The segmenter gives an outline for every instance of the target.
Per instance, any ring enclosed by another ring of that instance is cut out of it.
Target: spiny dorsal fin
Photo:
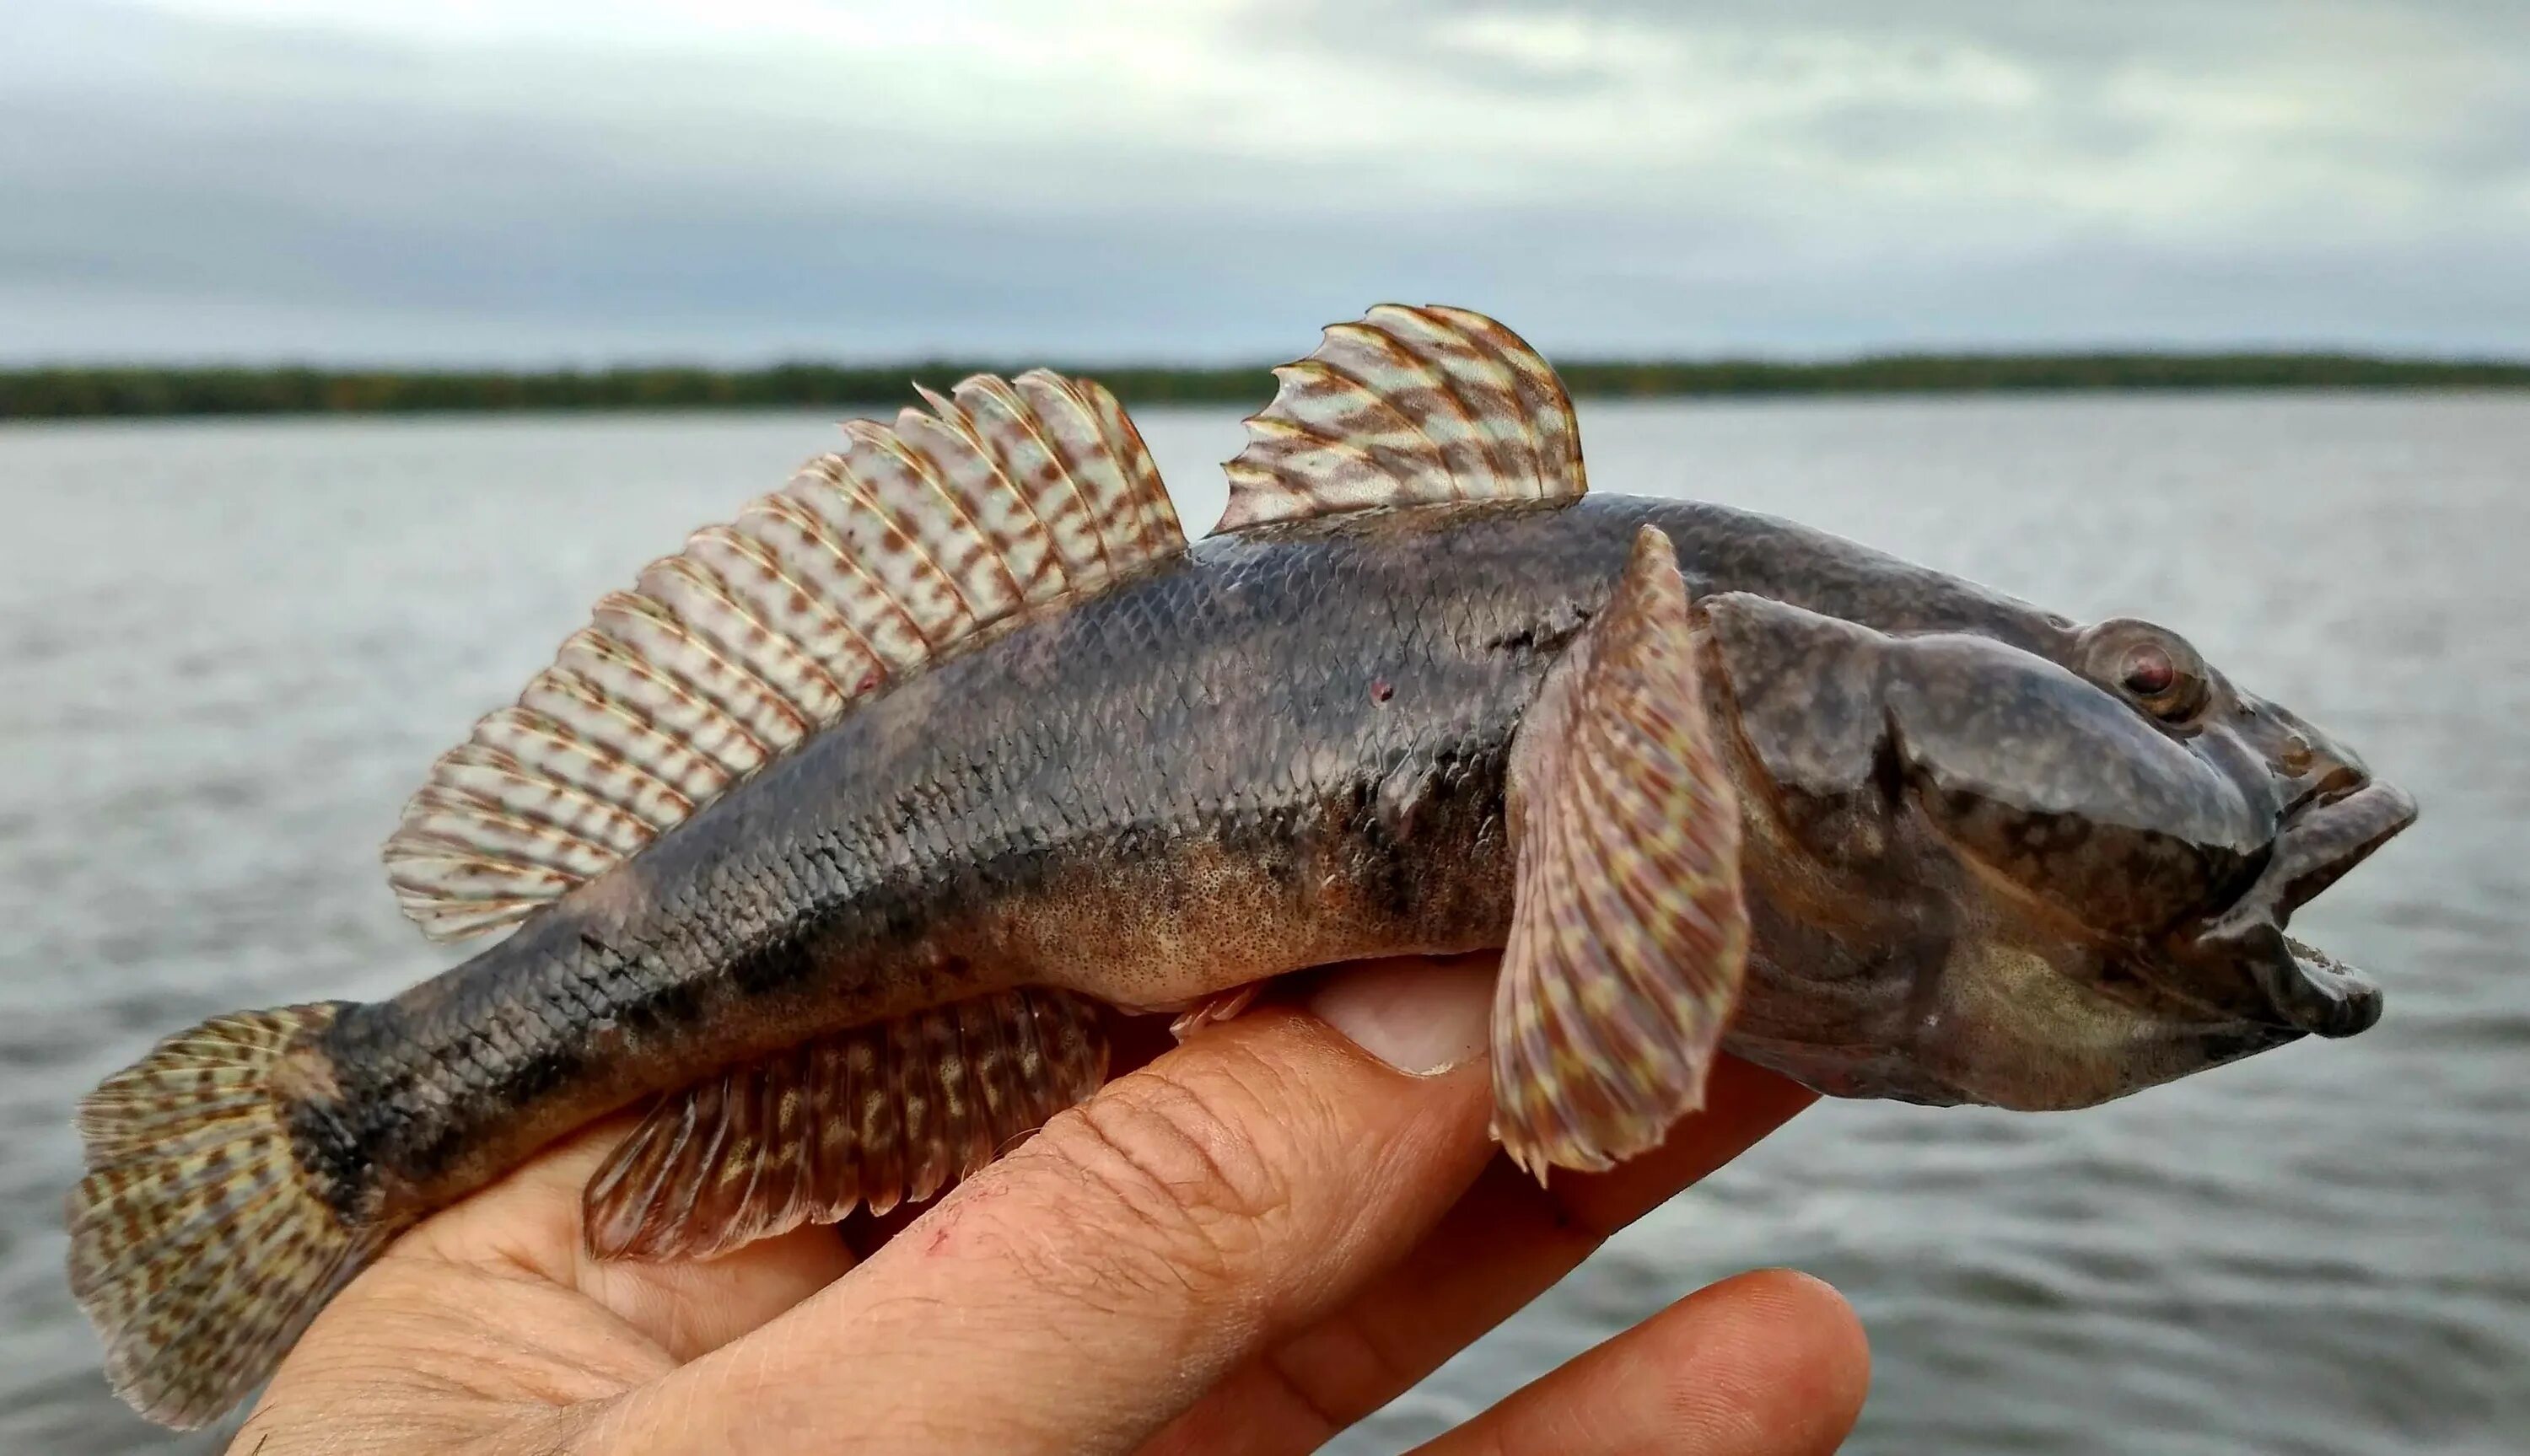
[[[918,670],[946,647],[1026,608],[1098,589],[1131,568],[1183,550],[1183,534],[1152,459],[1116,400],[1097,384],[1034,369],[1010,381],[978,375],[901,413],[894,427],[852,420],[846,450],[808,462],[784,489],[748,504],[734,522],[696,532],[681,555],[652,563],[629,592],[611,592],[514,704],[482,718],[467,741],[438,760],[384,849],[391,880],[407,914],[439,942],[504,927],[619,862],[886,684]]]
[[[1526,343],[1494,320],[1461,308],[1382,304],[1355,322],[1330,326],[1315,353],[1275,370],[1281,387],[1266,410],[1246,421],[1250,443],[1225,466],[1231,496],[1216,531],[1379,507],[1475,501],[1547,501],[1578,498],[1586,488],[1577,427],[1568,398],[1552,368]]]

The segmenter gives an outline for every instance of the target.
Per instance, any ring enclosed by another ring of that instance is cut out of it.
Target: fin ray
[[[317,1186],[298,1160],[289,1096],[275,1080],[346,1004],[330,1002],[226,1015],[163,1040],[142,1059],[109,1077],[82,1103],[78,1119],[88,1170],[67,1200],[70,1289],[106,1343],[106,1374],[117,1394],[152,1421],[182,1429],[200,1427],[234,1406],[271,1372],[316,1311],[386,1241],[371,1189],[348,1199]]]
[[[1494,1014],[1495,1133],[1517,1163],[1542,1179],[1550,1165],[1597,1171],[1658,1144],[1678,1117],[1701,1105],[1705,1079],[1743,980],[1749,929],[1738,878],[1740,813],[1700,697],[1692,609],[1667,537],[1644,526],[1613,597],[1556,667],[1513,736],[1511,809],[1517,858],[1514,905]]]
[[[1250,441],[1225,468],[1232,490],[1216,532],[1364,509],[1461,502],[1562,501],[1582,496],[1587,486],[1571,404],[1554,371],[1526,343],[1491,319],[1462,309],[1381,304],[1356,321],[1330,326],[1311,356],[1277,369],[1278,391],[1266,409],[1246,422]]]
[[[469,743],[448,754],[441,772],[441,785],[459,803],[486,805],[518,818],[622,854],[643,843],[654,825],[640,814],[638,803],[624,806],[610,801],[572,761],[586,759],[572,744],[554,773],[540,774],[530,770],[512,754],[480,743]]]
[[[880,678],[920,663],[929,651],[929,636],[910,607],[894,594],[859,561],[817,507],[818,500],[852,511],[873,510],[833,456],[803,470],[789,490],[754,503],[740,515],[739,526],[782,563],[785,574],[804,593],[804,610],[824,609],[835,628],[815,639],[835,680],[856,696]],[[798,481],[813,475],[823,481],[823,490],[812,496],[801,491]]]
[[[1013,382],[977,375],[900,413],[894,425],[848,421],[844,451],[810,461],[782,486],[640,571],[632,590],[607,593],[514,703],[481,718],[465,743],[441,756],[407,806],[382,854],[403,910],[434,940],[451,941],[505,928],[631,855],[874,693],[972,633],[1057,597],[1099,589],[1128,570],[1183,550],[1183,535],[1147,451],[1114,398],[1096,385],[1035,370]]]
[[[658,1103],[592,1176],[582,1195],[586,1244],[595,1257],[613,1259],[707,1258],[806,1223],[832,1222],[864,1206],[874,1214],[930,1198],[980,1168],[1059,1110],[1090,1095],[1104,1079],[1105,1044],[1094,1004],[1070,993],[1028,988],[974,998],[881,1024],[849,1029],[735,1069]]]

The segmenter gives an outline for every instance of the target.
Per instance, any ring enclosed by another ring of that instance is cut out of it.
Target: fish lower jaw
[[[2271,860],[2254,885],[2187,948],[2186,959],[2200,964],[2228,962],[2243,969],[2266,1002],[2264,1010],[2282,1025],[2330,1039],[2357,1035],[2378,1023],[2383,1009],[2382,990],[2360,973],[2285,933],[2293,913],[2414,822],[2418,811],[2413,797],[2392,784],[2373,781],[2298,812],[2284,823]]]
[[[2230,1016],[2299,1034],[2339,1040],[2369,1030],[2382,1016],[2384,998],[2381,989],[2365,976],[2305,943],[2286,935],[2277,919],[2236,920],[2189,944],[2176,959],[2152,978],[2166,992],[2211,1014]],[[2212,977],[2230,989],[2218,1004],[2192,992]]]
[[[1930,1106],[1952,1106],[1979,1100],[1929,1074],[1907,1052],[1879,1046],[1835,1046],[1734,1033],[1723,1045],[1729,1053],[1782,1075],[1821,1095],[1844,1100],[1884,1100]]]
[[[2380,988],[2358,972],[2305,943],[2289,937],[2282,937],[2292,967],[2287,997],[2276,998],[2295,1028],[2330,1039],[2358,1035],[2379,1023],[2385,998]]]

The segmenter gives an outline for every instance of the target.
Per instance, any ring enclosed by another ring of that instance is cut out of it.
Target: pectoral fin
[[[1648,525],[1638,533],[1625,573],[1610,601],[1552,673],[1513,739],[1510,810],[1517,856],[1515,901],[1493,1016],[1494,1133],[1516,1162],[1542,1180],[1551,1165],[1596,1171],[1659,1144],[1675,1120],[1701,1105],[1708,1069],[1742,984],[1748,933],[1739,878],[1740,816],[1697,685],[1691,605],[1669,539]]]

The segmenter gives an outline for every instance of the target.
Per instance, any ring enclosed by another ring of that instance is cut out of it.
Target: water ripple
[[[2517,563],[2530,523],[2530,404],[2516,398],[2326,396],[1596,405],[1583,410],[1594,483],[1609,491],[1694,493],[1801,519],[2081,616],[2140,611],[2181,627],[2241,681],[2339,730],[2424,800],[2425,822],[2305,913],[2311,938],[2386,976],[2390,1016],[2356,1043],[2298,1046],[2098,1110],[2056,1117],[1823,1105],[1720,1177],[1649,1216],[1538,1303],[1346,1439],[1345,1451],[1392,1450],[1432,1434],[1697,1284],[1760,1264],[1805,1267],[1849,1291],[1874,1337],[1878,1371],[1855,1452],[2485,1453],[2530,1450],[2530,883],[2519,828],[2530,815],[2530,576]],[[59,1197],[78,1169],[67,1110],[82,1089],[174,1025],[227,1007],[388,992],[446,963],[402,925],[376,872],[376,846],[431,755],[527,676],[596,595],[831,439],[828,420],[807,416],[60,427],[0,435],[0,1448],[80,1453],[210,1449],[152,1430],[111,1402],[60,1275]],[[1144,422],[1189,520],[1209,520],[1238,429],[1229,413],[1162,410]]]

